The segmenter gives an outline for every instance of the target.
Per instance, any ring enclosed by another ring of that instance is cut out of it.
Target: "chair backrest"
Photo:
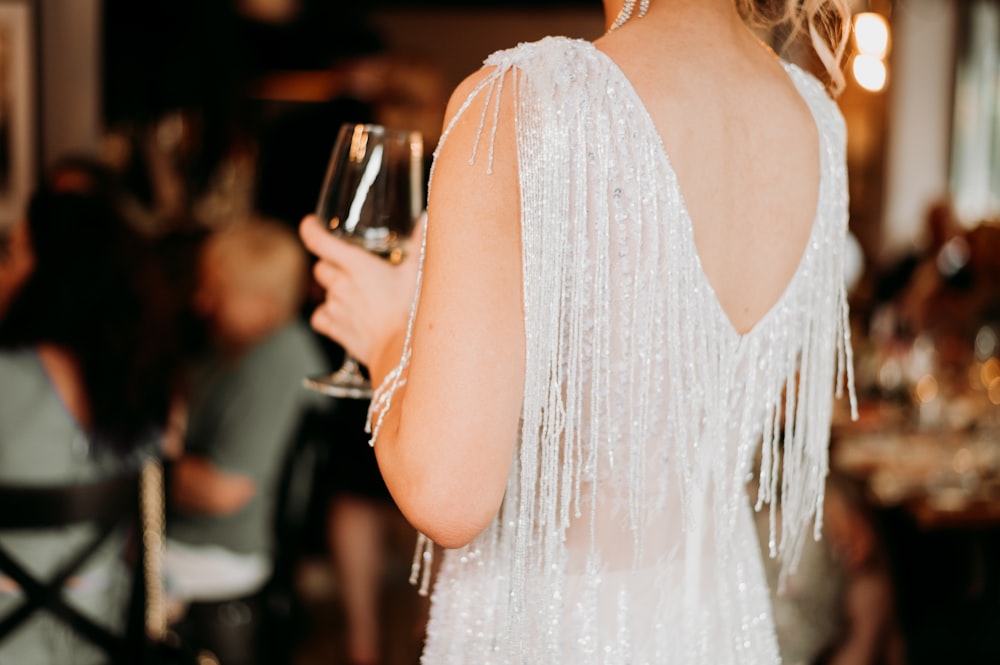
[[[145,631],[143,620],[144,592],[142,565],[142,537],[132,537],[129,542],[135,544],[134,556],[128,556],[132,567],[131,590],[124,633],[117,634],[88,618],[67,603],[64,594],[66,583],[120,527],[130,528],[133,535],[140,536],[140,475],[138,471],[83,484],[52,486],[0,485],[0,576],[6,576],[20,587],[22,603],[0,618],[0,644],[36,612],[45,611],[56,617],[78,634],[104,651],[112,663],[139,662]],[[64,564],[43,580],[29,572],[2,544],[2,533],[10,531],[42,531],[82,524],[94,525],[94,535],[73,552],[67,552]]]

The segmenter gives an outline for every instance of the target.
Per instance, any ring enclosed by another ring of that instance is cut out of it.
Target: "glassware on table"
[[[397,265],[406,256],[407,246],[416,221],[424,209],[423,144],[421,134],[416,131],[392,129],[372,124],[346,124],[341,127],[330,160],[316,210],[317,216],[330,232]],[[356,360],[347,354],[341,368],[329,376],[305,377],[305,387],[336,397],[362,399],[371,397],[372,388]]]

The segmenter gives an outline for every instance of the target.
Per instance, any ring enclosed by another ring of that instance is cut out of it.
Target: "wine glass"
[[[424,205],[423,162],[423,144],[421,134],[416,131],[392,129],[372,124],[345,124],[340,129],[330,160],[316,210],[317,216],[330,232],[395,264],[402,262],[407,250],[407,242]],[[305,387],[336,397],[362,399],[372,397],[372,388],[356,360],[347,354],[341,368],[329,376],[305,377]]]

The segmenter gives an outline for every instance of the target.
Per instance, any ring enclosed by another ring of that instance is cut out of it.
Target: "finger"
[[[311,248],[313,233],[320,225],[319,218],[314,214],[307,214],[301,220],[298,229],[300,237],[305,245]]]
[[[301,222],[299,228],[299,234],[303,242],[309,251],[322,258],[326,258],[330,250],[332,236],[324,229],[320,220],[315,214],[311,214],[304,217]]]
[[[300,237],[308,250],[323,260],[349,269],[360,261],[368,260],[372,257],[369,252],[337,237],[324,228],[319,218],[315,215],[307,215],[300,224],[299,229]]]
[[[341,332],[337,325],[336,318],[328,312],[325,304],[316,309],[313,313],[310,319],[310,324],[313,329],[319,333],[335,341],[340,342]]]
[[[310,318],[310,326],[316,331],[328,337],[329,337],[329,324],[328,317],[322,305],[314,310]]]
[[[364,345],[358,345],[359,331],[350,325],[349,320],[345,317],[344,310],[333,303],[328,302],[314,311],[310,319],[310,326],[319,333],[335,341],[353,354],[360,360],[364,356]]]
[[[308,250],[323,260],[340,263],[343,250],[344,243],[324,228],[320,219],[316,215],[312,214],[303,218],[299,228],[300,237]]]
[[[325,261],[318,261],[313,268],[313,273],[317,282],[327,290],[331,289],[338,278],[342,275],[342,271],[338,269],[335,265]]]

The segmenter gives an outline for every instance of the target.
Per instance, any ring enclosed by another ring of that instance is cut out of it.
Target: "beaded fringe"
[[[486,171],[491,170],[500,96],[507,80],[513,84],[521,192],[526,368],[521,434],[500,514],[467,550],[485,565],[494,566],[508,607],[494,610],[498,663],[564,662],[558,633],[541,625],[540,607],[548,607],[564,592],[567,529],[574,520],[590,519],[592,561],[600,560],[593,519],[601,474],[613,474],[628,495],[627,518],[636,563],[643,558],[647,500],[663,489],[646,486],[650,476],[664,486],[675,482],[682,498],[688,566],[699,566],[701,534],[715,539],[719,566],[727,563],[750,466],[759,448],[757,511],[770,504],[769,554],[781,560],[782,581],[794,570],[809,532],[820,536],[833,387],[838,397],[848,388],[852,414],[856,413],[846,291],[842,278],[846,204],[833,195],[845,187],[842,122],[832,104],[814,110],[820,123],[838,130],[824,140],[821,200],[836,200],[816,221],[795,280],[810,279],[808,288],[789,289],[753,330],[741,336],[730,326],[700,265],[686,212],[669,160],[657,160],[662,145],[635,145],[629,138],[648,117],[627,88],[598,79],[574,80],[572,65],[530,68],[532,51],[544,42],[493,55],[485,64],[496,68],[472,91],[442,136],[438,151],[476,98],[485,95],[472,165],[484,132],[489,131]],[[402,360],[376,393],[368,418],[374,444],[395,390],[403,384],[421,281],[419,277]],[[584,151],[592,120],[573,105],[583,99],[587,105],[604,95],[614,154],[601,154],[603,143]],[[421,534],[410,577],[424,595],[429,591],[433,544]],[[655,475],[647,443],[665,430],[673,478]],[[729,617],[712,617],[734,637],[747,628],[737,623],[743,607]],[[720,467],[716,455],[728,445],[735,445],[735,460]],[[687,635],[697,635],[700,618],[693,612],[684,617]],[[685,654],[707,653],[712,646],[693,639]],[[718,595],[739,596],[728,580],[718,580]],[[623,192],[667,192],[633,201]],[[696,588],[680,589],[697,608]],[[671,274],[664,293],[661,273],[669,263]],[[662,398],[684,386],[683,400]],[[606,188],[573,186],[590,182],[612,183]],[[677,247],[689,247],[686,260],[678,261]],[[426,247],[426,230],[420,252],[420,277]],[[618,610],[624,617],[629,605],[623,595]],[[621,165],[664,163],[655,169]],[[734,638],[734,652],[749,648]],[[573,47],[564,47],[570,62],[575,56]],[[806,76],[789,66],[790,76]]]

